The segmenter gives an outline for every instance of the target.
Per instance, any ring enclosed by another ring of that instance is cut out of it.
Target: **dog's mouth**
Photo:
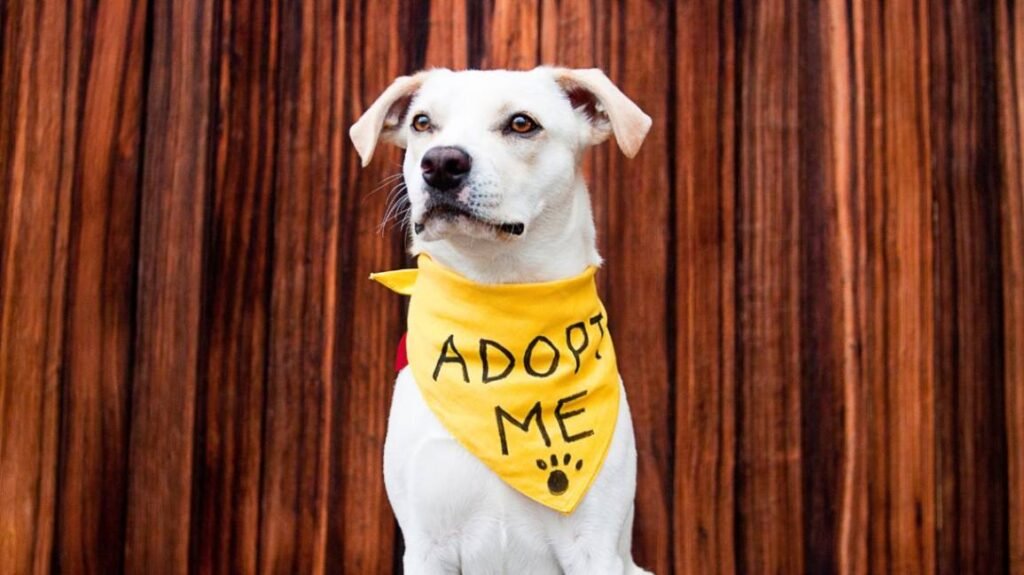
[[[455,220],[459,218],[463,218],[494,230],[498,233],[515,236],[523,235],[526,226],[520,222],[496,222],[488,220],[477,215],[457,204],[451,203],[434,203],[428,207],[420,221],[414,223],[414,230],[418,235],[424,231],[426,223],[432,219]]]

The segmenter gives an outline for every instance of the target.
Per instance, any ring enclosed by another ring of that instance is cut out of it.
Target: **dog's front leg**
[[[460,575],[460,570],[457,553],[443,547],[429,544],[425,541],[421,542],[407,540],[403,561],[404,572],[408,575]]]
[[[563,545],[556,549],[559,563],[565,575],[626,575],[630,573],[627,569],[627,565],[618,551],[614,539],[604,540],[591,539],[586,541],[579,540]]]

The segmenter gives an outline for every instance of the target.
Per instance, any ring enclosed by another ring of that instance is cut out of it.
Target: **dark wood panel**
[[[200,359],[206,350],[202,316],[205,218],[211,185],[210,140],[214,121],[213,36],[215,21],[212,3],[195,0],[152,2],[147,95],[145,104],[144,157],[140,197],[136,329],[132,394],[125,552],[125,571],[133,573],[184,573],[189,572],[193,485],[201,476],[193,476],[195,415]]]
[[[0,105],[3,111],[0,123],[0,242],[0,464],[0,565],[14,573],[46,573],[51,568],[58,473],[58,445],[61,395],[62,337],[73,156],[79,53],[74,15],[64,3],[18,2],[5,6],[0,75]]]
[[[857,252],[856,231],[863,221],[856,218],[856,182],[853,172],[857,136],[853,122],[853,65],[851,12],[847,3],[836,1],[803,5],[800,18],[799,93],[799,213],[800,445],[805,571],[812,573],[866,573],[868,495],[866,437],[868,427],[859,348],[863,340],[855,304],[859,286],[854,271]]]
[[[278,2],[256,3],[224,2],[219,9],[219,52],[215,81],[216,126],[212,154],[215,161],[207,243],[207,269],[204,281],[208,338],[200,369],[201,392],[198,398],[197,421],[200,450],[196,455],[196,474],[202,485],[194,499],[194,551],[201,573],[256,573],[258,564],[264,419],[271,264],[271,224],[274,195],[277,103],[277,40],[279,16]]]
[[[862,186],[864,234],[858,275],[863,276],[864,374],[872,422],[870,437],[870,572],[933,573],[936,567],[935,508],[935,312],[934,263],[928,105],[928,45],[926,4],[918,1],[889,6],[874,2],[855,7],[855,56],[857,63],[858,127],[863,143],[858,151],[858,185]]]
[[[737,98],[737,179],[734,222],[736,265],[735,324],[737,384],[736,403],[737,462],[736,477],[737,533],[736,550],[740,570],[784,573],[804,571],[804,527],[801,496],[800,387],[792,383],[801,381],[800,344],[799,234],[804,223],[797,190],[798,167],[798,3],[781,0],[745,6],[738,14],[736,75],[743,86]]]
[[[495,68],[528,69],[539,64],[540,42],[538,35],[540,25],[541,3],[512,0],[496,0],[484,4],[484,30],[486,34],[486,50],[483,56],[482,68]]]
[[[678,5],[676,14],[675,127],[675,245],[674,250],[676,335],[675,406],[674,518],[675,573],[732,573],[736,571],[735,472],[736,435],[735,304],[735,211],[736,113],[736,13],[733,4],[703,1]]]
[[[325,555],[331,414],[331,385],[335,378],[331,356],[336,335],[335,286],[338,219],[337,195],[331,187],[327,144],[334,124],[331,98],[336,60],[332,55],[336,31],[335,12],[328,2],[281,1],[280,8],[278,103],[272,260],[265,428],[263,438],[263,487],[261,497],[260,573],[317,573],[323,569]]]
[[[341,174],[342,218],[338,303],[343,329],[336,342],[340,365],[337,379],[337,420],[333,424],[337,444],[334,469],[335,532],[339,545],[333,547],[332,564],[342,565],[345,573],[378,573],[391,571],[399,554],[395,552],[397,526],[384,494],[382,449],[394,380],[394,352],[404,327],[404,300],[366,279],[371,272],[407,267],[403,248],[409,228],[398,220],[386,221],[388,205],[401,192],[400,181],[392,177],[401,171],[401,151],[389,146],[382,147],[369,168],[359,168],[359,161],[346,136],[349,127],[396,76],[414,72],[422,63],[412,64],[410,60],[426,52],[430,37],[420,37],[414,46],[403,46],[403,37],[392,32],[408,26],[410,30],[425,25],[421,21],[405,21],[414,10],[414,3],[366,3],[363,11],[355,11],[348,23],[359,23],[349,29],[349,57],[343,84],[347,115],[335,117],[342,132],[334,151]],[[330,181],[337,182],[340,176],[336,171]]]
[[[144,93],[143,74],[146,7],[142,2],[87,4],[75,17],[81,25],[83,88],[79,132],[73,141],[75,158],[69,254],[64,366],[65,382],[62,419],[61,458],[55,561],[61,569],[86,573],[113,573],[122,570],[128,461],[129,404],[133,365],[135,279],[137,255],[137,215],[141,156]]]
[[[664,318],[672,316],[674,304],[669,271],[670,246],[674,241],[671,224],[671,186],[676,173],[672,160],[670,111],[671,95],[672,12],[666,4],[642,3],[614,3],[605,17],[612,23],[607,38],[609,76],[654,119],[641,154],[630,161],[613,148],[608,149],[605,229],[599,230],[601,253],[611,263],[602,271],[608,283],[603,294],[615,340],[621,375],[624,381],[636,431],[638,474],[633,548],[636,562],[646,568],[663,573],[671,569],[672,540],[671,519],[673,484],[670,463],[673,458],[673,391],[670,381],[675,330]]]
[[[996,50],[999,149],[1001,254],[1004,345],[1003,351],[1007,456],[1009,571],[1014,575],[1024,575],[1024,10],[1015,2],[1008,0],[995,3]]]
[[[1006,437],[1004,397],[1003,299],[990,296],[1002,289],[1001,265],[989,255],[1000,252],[1000,198],[997,120],[994,5],[959,2],[933,2],[929,7],[930,22],[931,128],[935,223],[936,305],[947,313],[936,313],[937,355],[936,424],[940,449],[936,450],[938,505],[937,564],[940,573],[997,573],[1007,565],[1007,528]]]
[[[530,67],[539,63],[602,68],[656,120],[640,156],[628,161],[609,143],[584,158],[605,266],[598,278],[613,321],[637,431],[640,467],[634,546],[639,563],[660,573],[1024,573],[1024,110],[1024,10],[1013,0],[889,2],[510,0],[377,3],[321,0],[12,1],[0,7],[0,572],[380,573],[400,570],[402,545],[378,471],[391,393],[393,349],[403,329],[403,301],[365,280],[367,272],[405,265],[405,228],[380,224],[400,169],[401,151],[383,148],[369,169],[359,168],[346,129],[395,76],[429,66]]]

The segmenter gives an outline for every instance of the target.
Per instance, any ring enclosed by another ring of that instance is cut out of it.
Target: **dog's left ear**
[[[405,148],[405,136],[400,125],[416,92],[422,84],[429,72],[420,72],[410,76],[402,76],[396,79],[363,114],[356,123],[351,126],[349,133],[351,139],[364,167],[370,163],[378,141],[383,140]]]
[[[577,69],[553,68],[556,81],[565,92],[573,108],[578,112],[584,114],[590,125],[590,145],[600,143],[613,133],[620,148],[626,156],[632,158],[637,154],[652,124],[652,119],[620,90],[612,82],[600,69]]]

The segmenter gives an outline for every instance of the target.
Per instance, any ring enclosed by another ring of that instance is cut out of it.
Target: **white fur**
[[[589,196],[579,166],[584,150],[613,134],[626,154],[635,155],[651,121],[599,71],[539,68],[527,72],[435,70],[397,79],[351,129],[351,137],[366,164],[380,138],[407,148],[403,169],[411,206],[410,219],[424,227],[412,236],[412,253],[428,252],[437,262],[481,283],[513,283],[546,281],[579,275],[588,265],[600,265]],[[384,451],[385,487],[406,541],[405,569],[408,574],[468,573],[595,574],[643,573],[632,561],[630,549],[636,474],[636,455],[633,429],[624,389],[615,434],[603,468],[576,510],[569,516],[544,507],[513,490],[455,441],[425,404],[408,367],[398,375]],[[473,168],[459,196],[483,222],[524,224],[524,234],[515,237],[474,219],[424,218],[427,195],[419,163],[430,147],[459,146],[472,156]],[[511,114],[528,113],[543,129],[527,138],[501,130]],[[411,130],[409,120],[422,112],[430,117],[434,128],[426,133]],[[573,108],[567,93],[583,91],[590,107]]]

